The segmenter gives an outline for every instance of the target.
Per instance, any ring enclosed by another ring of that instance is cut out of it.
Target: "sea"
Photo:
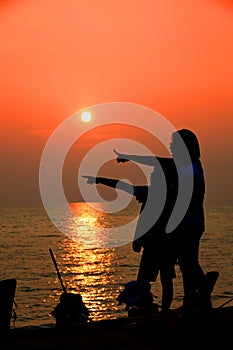
[[[49,249],[52,249],[64,286],[68,292],[81,294],[83,300],[90,312],[90,320],[99,320],[114,319],[128,316],[124,305],[119,305],[117,299],[119,293],[123,290],[126,283],[136,279],[141,255],[132,251],[131,243],[107,247],[100,244],[91,246],[59,231],[50,220],[43,206],[19,207],[1,206],[1,226],[0,255],[1,259],[0,270],[0,280],[11,278],[15,278],[17,282],[14,307],[17,317],[12,323],[11,327],[47,326],[55,324],[55,319],[49,314],[58,303],[63,290],[50,254]],[[200,262],[205,272],[217,270],[220,274],[212,295],[213,306],[218,307],[233,298],[233,205],[227,204],[206,204],[205,208],[206,220],[206,230],[202,238],[200,248]],[[77,231],[93,234],[98,226],[98,240],[101,240],[101,232],[111,220],[111,227],[118,226],[130,221],[138,215],[138,207],[120,212],[120,217],[116,214],[112,215],[108,214],[98,217],[87,202],[71,203],[72,209],[77,217],[76,226]],[[181,307],[183,295],[181,274],[178,266],[176,266],[176,277],[174,281],[174,298],[172,308]],[[152,290],[156,303],[161,304],[161,285],[159,279],[152,283]],[[126,230],[134,230],[128,224]]]

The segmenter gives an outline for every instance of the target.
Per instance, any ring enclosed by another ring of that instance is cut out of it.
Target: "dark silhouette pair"
[[[137,280],[145,319],[149,321],[152,319],[152,305],[153,301],[150,282],[155,281],[159,272],[162,288],[162,302],[161,317],[165,319],[173,301],[173,279],[175,275],[175,263],[178,262],[182,273],[184,294],[183,305],[184,317],[191,318],[198,310],[207,311],[212,309],[211,298],[211,292],[218,276],[217,272],[205,274],[199,263],[199,250],[200,240],[205,229],[204,211],[203,206],[205,190],[204,175],[200,158],[200,149],[198,140],[195,134],[187,129],[182,129],[173,133],[170,148],[172,157],[167,158],[152,156],[129,155],[115,151],[117,158],[117,163],[131,161],[155,167],[151,177],[151,182],[149,186],[133,186],[123,181],[100,177],[84,176],[89,184],[101,184],[131,193],[142,204],[134,239],[132,246],[135,252],[139,252],[143,248]],[[166,227],[176,202],[179,186],[189,182],[193,184],[191,197],[187,210],[176,227],[167,235]],[[144,232],[147,224],[155,216],[155,222]],[[178,180],[178,174],[183,179],[180,184]],[[164,184],[167,190],[164,191]]]

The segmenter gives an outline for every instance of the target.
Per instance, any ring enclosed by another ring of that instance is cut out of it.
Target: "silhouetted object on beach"
[[[0,333],[3,333],[9,330],[11,322],[14,299],[16,288],[17,283],[16,279],[8,279],[0,281]]]
[[[60,296],[60,301],[50,314],[56,319],[56,326],[62,328],[69,328],[84,322],[86,322],[89,316],[89,310],[85,305],[80,294],[68,293],[64,284],[54,256],[52,250],[53,249],[49,249],[50,254],[53,262],[61,285],[64,292]]]
[[[133,307],[140,306],[140,292],[139,290],[137,281],[135,280],[136,281],[131,281],[125,284],[125,288],[120,292],[116,300],[119,302],[119,305],[124,304],[125,304],[125,310],[127,311],[131,308]]]
[[[89,311],[87,307],[85,305],[80,294],[66,293],[62,293],[60,297],[60,301],[51,313],[52,316],[55,317],[56,321],[56,325],[57,327],[66,328],[72,327],[81,323],[82,323],[86,322],[89,316]]]
[[[214,289],[216,283],[219,276],[219,272],[217,271],[210,271],[205,274],[204,278],[204,282],[197,291],[196,300],[196,304],[197,304],[195,312],[196,311],[204,312],[210,310],[212,307],[211,299],[211,295]]]

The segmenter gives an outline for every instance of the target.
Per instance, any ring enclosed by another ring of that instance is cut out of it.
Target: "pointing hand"
[[[87,179],[87,184],[93,185],[92,184],[96,183],[96,178],[97,177],[84,175],[81,177]]]
[[[128,161],[128,160],[124,158],[124,155],[118,152],[114,149],[113,148],[113,152],[117,155],[117,160],[116,158],[117,162],[117,163],[121,163],[119,162],[124,163]]]

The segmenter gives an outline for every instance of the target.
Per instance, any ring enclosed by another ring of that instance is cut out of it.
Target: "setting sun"
[[[86,111],[87,112],[83,112],[81,115],[81,120],[84,122],[89,122],[92,118],[91,113]]]

